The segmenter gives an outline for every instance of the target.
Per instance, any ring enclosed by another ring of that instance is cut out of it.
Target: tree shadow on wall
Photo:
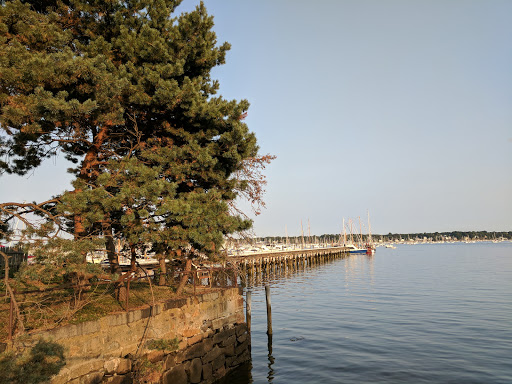
[[[52,342],[41,340],[32,348],[28,351],[18,354],[11,352],[5,352],[0,355],[0,384],[14,383],[33,384],[42,383],[50,381],[51,376],[56,375],[65,364],[64,352],[64,348],[59,344]]]

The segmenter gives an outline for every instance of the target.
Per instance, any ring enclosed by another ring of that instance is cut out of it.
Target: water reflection
[[[236,372],[236,380],[231,379],[225,383],[240,384],[250,384],[255,383],[254,378],[259,376],[259,384],[263,382],[274,383],[281,375],[286,374],[282,369],[277,373],[272,334],[267,336],[266,352],[263,346],[263,330],[266,320],[264,309],[265,295],[262,288],[269,284],[272,290],[281,295],[287,295],[296,288],[281,290],[290,283],[299,289],[299,295],[310,297],[313,301],[322,299],[316,296],[320,291],[325,298],[338,289],[336,281],[345,283],[348,292],[356,292],[359,288],[365,290],[370,286],[374,286],[374,255],[342,255],[341,257],[309,259],[304,262],[280,263],[274,263],[265,268],[248,269],[246,275],[241,274],[240,277],[245,286],[246,291],[253,290],[253,300],[256,300],[256,307],[263,305],[263,312],[255,313],[256,318],[255,331],[252,337],[256,352],[255,356],[266,357],[266,362],[259,360],[259,367],[255,370],[252,359],[250,365]],[[330,307],[336,300],[326,303],[321,311],[312,310],[316,306],[297,299],[303,306],[291,306],[287,311],[302,314],[292,320],[299,323],[312,317],[318,320],[322,318],[321,313],[332,314]],[[285,336],[286,330],[281,328],[277,336],[275,354],[282,355],[282,348],[286,349],[289,358],[297,353],[306,355],[304,344],[292,347],[283,342],[282,337],[289,341],[305,340],[292,334],[293,337]],[[333,282],[331,275],[337,269],[337,276]],[[312,335],[309,342],[317,342],[316,337]],[[298,364],[295,369],[299,370],[305,366]],[[241,379],[249,373],[250,379]],[[252,370],[247,374],[246,369]]]
[[[317,275],[313,271],[327,268],[332,264],[348,257],[348,255],[340,255],[330,258],[313,258],[306,260],[298,260],[290,262],[280,263],[273,263],[265,267],[249,266],[245,274],[240,273],[240,280],[246,291],[251,291],[255,288],[262,288],[266,285],[276,288],[283,282],[287,280],[296,279],[304,284],[304,280],[313,278]],[[250,384],[254,383],[252,375],[252,355],[251,361],[247,364],[239,368],[234,372],[222,383],[239,384]],[[275,365],[276,361],[273,352],[273,335],[267,333],[267,363],[266,382],[273,383],[276,376]],[[256,326],[266,323],[266,318],[260,316],[259,322]],[[288,339],[292,341],[303,340],[303,337]],[[256,337],[262,337],[256,330]],[[256,301],[258,298],[258,292],[256,289]],[[353,269],[355,274],[357,269]],[[369,260],[373,259],[370,255]]]
[[[246,284],[253,289],[252,361],[239,370],[224,383],[239,384],[288,383],[383,383],[390,384],[466,382],[479,383],[512,383],[509,357],[512,352],[512,329],[505,324],[511,324],[512,298],[512,244],[507,247],[464,245],[440,245],[418,246],[396,250],[380,249],[376,256],[354,255],[346,258],[301,264],[276,265],[249,275]],[[265,337],[266,325],[265,296],[263,285],[270,284],[273,297],[274,338]]]
[[[345,289],[350,288],[351,285],[355,285],[359,286],[363,282],[368,286],[374,286],[374,256],[370,255],[354,255],[346,260],[344,264],[345,284]]]
[[[273,366],[275,362],[275,359],[272,354],[272,334],[269,334],[268,337],[267,348],[268,346],[268,373],[267,377],[268,383],[272,383],[274,379],[274,371]]]

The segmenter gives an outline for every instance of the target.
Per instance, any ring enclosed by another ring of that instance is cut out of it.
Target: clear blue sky
[[[260,236],[284,234],[286,226],[290,235],[300,234],[300,220],[306,226],[309,218],[312,234],[339,233],[343,218],[371,215],[373,233],[422,232],[460,230],[512,231],[512,43],[512,1],[484,0],[394,0],[320,0],[315,2],[298,0],[205,0],[205,6],[214,15],[219,44],[228,40],[232,45],[225,65],[215,70],[213,77],[220,80],[222,96],[229,99],[247,99],[252,103],[246,122],[257,135],[262,153],[272,153],[278,157],[267,169],[267,209],[255,219],[255,233]],[[68,187],[68,179],[62,175],[66,166],[59,161],[50,162],[27,179],[1,177],[0,201],[40,199]],[[192,9],[199,1],[185,0],[178,10]]]

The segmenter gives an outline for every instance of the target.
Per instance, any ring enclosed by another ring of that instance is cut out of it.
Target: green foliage
[[[64,351],[63,347],[56,343],[48,341],[40,340],[33,348],[18,355],[11,352],[0,354],[0,383],[14,383],[27,384],[44,383],[48,382],[52,375],[56,375],[65,364]]]
[[[140,384],[159,383],[160,381],[163,370],[163,362],[158,362],[152,363],[146,356],[134,362],[133,376],[132,378],[134,383]]]
[[[179,341],[178,337],[173,339],[155,339],[149,340],[145,343],[145,347],[148,349],[155,350],[159,350],[172,352],[177,350],[179,346]]]
[[[422,239],[425,237],[435,240],[439,240],[443,238],[448,238],[459,241],[464,240],[467,238],[471,239],[488,240],[503,238],[508,239],[512,239],[512,232],[510,231],[497,232],[479,231],[449,231],[451,232],[417,233],[390,233],[383,235],[377,234],[373,234],[374,238],[379,239],[382,237],[387,241],[394,241],[402,239],[415,239],[417,238]],[[339,234],[325,234],[318,236],[314,236],[321,242],[337,242],[340,236]],[[265,237],[260,239],[266,243],[286,243],[286,237],[282,236],[276,236],[274,237]],[[297,241],[295,237],[292,241]]]
[[[69,262],[70,257],[66,257],[54,251],[49,247],[45,248],[47,252],[41,254],[38,258],[39,262],[29,265],[23,264],[15,277],[18,283],[28,287],[44,288],[45,285],[61,284],[67,281],[67,277],[74,273],[78,273],[90,276],[93,281],[97,276],[105,275],[105,273],[99,265],[93,264],[83,263],[81,258],[74,262]]]
[[[512,239],[512,232],[499,232],[477,231],[449,231],[451,232],[418,233],[394,234],[390,233],[386,235],[384,235],[386,239],[392,240],[409,239],[417,239],[415,238],[423,239],[424,237],[433,239],[434,240],[439,240],[443,238],[448,238],[459,241],[467,239],[490,240],[502,237],[506,239]]]
[[[41,247],[40,257],[47,257],[54,264],[83,263],[85,254],[94,247],[92,240],[112,238],[126,240],[132,251],[148,242],[165,254],[190,254],[196,251],[211,255],[218,251],[225,235],[250,228],[251,221],[231,211],[228,204],[249,187],[249,183],[234,176],[244,167],[245,160],[257,156],[256,138],[240,118],[250,105],[247,101],[226,100],[217,95],[218,82],[210,78],[210,70],[224,62],[230,44],[217,45],[213,22],[202,3],[193,11],[172,17],[179,0],[90,2],[83,0],[68,2],[55,1],[46,8],[39,2],[12,1],[3,1],[0,10],[0,157],[0,170],[23,175],[59,151],[76,164],[74,190],[59,197],[59,203],[48,212],[60,218],[59,225],[74,235],[74,239],[53,242],[56,251]],[[32,239],[41,237],[42,233],[34,233]]]

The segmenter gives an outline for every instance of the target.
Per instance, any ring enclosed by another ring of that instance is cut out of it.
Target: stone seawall
[[[183,299],[169,301],[157,304],[151,307],[107,316],[95,321],[61,327],[53,330],[31,334],[30,338],[33,343],[40,339],[51,341],[61,345],[65,348],[66,366],[52,379],[51,384],[72,383],[76,384],[145,382],[150,383],[211,383],[250,358],[250,340],[244,320],[243,307],[243,299],[239,288],[229,288],[216,290]]]

